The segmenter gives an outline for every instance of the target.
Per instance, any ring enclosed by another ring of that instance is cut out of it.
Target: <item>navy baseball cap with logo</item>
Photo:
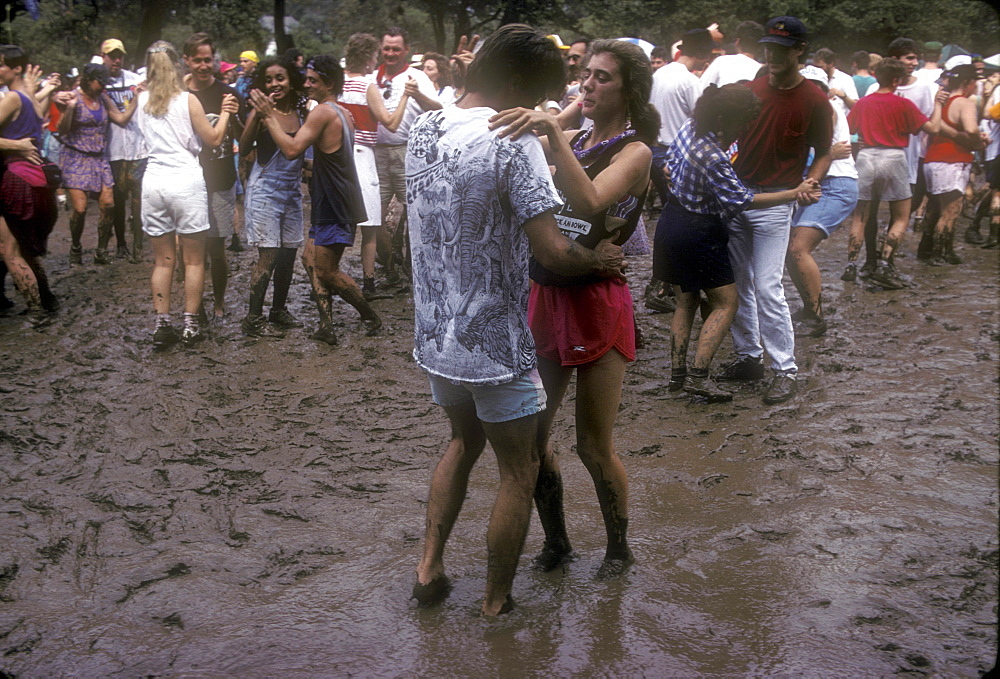
[[[807,41],[808,36],[806,27],[798,18],[789,16],[781,16],[772,19],[767,23],[764,37],[760,38],[759,43],[774,43],[788,47],[792,47]]]

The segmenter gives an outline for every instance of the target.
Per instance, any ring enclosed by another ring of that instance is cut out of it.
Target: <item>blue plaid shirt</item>
[[[693,213],[720,216],[728,222],[750,206],[754,195],[739,179],[726,153],[719,145],[716,134],[712,131],[701,137],[695,137],[694,121],[689,119],[681,129],[668,151],[666,165],[669,169],[671,191],[682,207]]]

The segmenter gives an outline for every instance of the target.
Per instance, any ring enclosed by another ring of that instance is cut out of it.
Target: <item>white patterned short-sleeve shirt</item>
[[[415,310],[415,360],[429,373],[459,382],[497,384],[516,379],[536,367],[535,347],[527,321],[529,245],[522,224],[561,205],[540,142],[531,134],[514,141],[488,129],[488,120],[496,111],[488,108],[465,109],[453,106],[421,115],[411,129],[406,156],[406,198],[412,256]]]

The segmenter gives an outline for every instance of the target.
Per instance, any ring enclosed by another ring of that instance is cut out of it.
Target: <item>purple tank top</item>
[[[21,108],[17,117],[0,127],[0,134],[3,138],[15,140],[30,137],[37,143],[41,136],[41,120],[35,111],[31,98],[19,91],[15,91],[21,97]]]

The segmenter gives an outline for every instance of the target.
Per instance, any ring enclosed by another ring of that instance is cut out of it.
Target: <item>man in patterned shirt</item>
[[[414,358],[429,375],[433,400],[443,407],[451,423],[452,438],[433,475],[428,502],[424,548],[412,594],[421,606],[438,603],[451,588],[443,567],[444,546],[464,500],[469,473],[489,440],[497,457],[501,483],[487,534],[489,556],[483,614],[493,616],[511,610],[510,590],[529,522],[539,463],[536,445],[537,415],[546,405],[536,363],[534,344],[527,321],[529,250],[546,268],[569,276],[593,272],[606,276],[621,276],[622,250],[607,241],[590,251],[560,234],[553,214],[560,204],[539,139],[529,134],[515,141],[489,129],[489,120],[497,111],[519,106],[532,108],[564,80],[564,70],[558,48],[540,32],[524,25],[508,25],[491,35],[468,71],[466,96],[455,106],[423,114],[411,127],[406,156],[406,188],[412,253],[416,332]]]

